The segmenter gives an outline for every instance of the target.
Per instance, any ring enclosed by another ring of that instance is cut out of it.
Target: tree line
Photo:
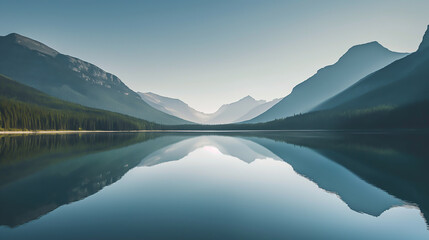
[[[89,110],[83,109],[79,111],[75,110],[60,109],[56,109],[23,102],[11,99],[0,98],[0,129],[10,130],[14,129],[31,130],[134,130],[155,129],[157,124],[149,122],[139,119],[115,113],[99,110]]]

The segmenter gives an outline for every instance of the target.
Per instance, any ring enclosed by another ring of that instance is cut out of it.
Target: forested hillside
[[[13,33],[6,36],[0,36],[0,73],[9,77],[18,82],[34,88],[42,92],[59,99],[92,108],[101,109],[124,114],[149,121],[161,124],[186,124],[188,122],[155,109],[142,100],[140,96],[123,83],[119,78],[90,63],[74,57],[62,54],[42,43],[18,34]]]
[[[157,127],[157,124],[117,113],[85,107],[80,105],[63,101],[47,95],[35,89],[23,85],[4,76],[0,75],[0,129],[6,130],[17,129],[40,130],[123,130],[152,129]]]

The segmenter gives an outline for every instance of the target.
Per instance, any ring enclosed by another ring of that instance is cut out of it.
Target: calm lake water
[[[290,132],[226,132],[222,133],[112,133],[12,136],[0,136],[0,239],[219,239],[429,239],[427,220],[429,213],[429,147],[429,135],[413,133],[376,133]]]

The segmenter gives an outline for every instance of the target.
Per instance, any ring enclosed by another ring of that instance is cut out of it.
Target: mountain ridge
[[[59,54],[59,52],[36,40],[24,36],[17,33],[11,33],[3,37],[7,38],[5,39],[9,39],[22,46],[26,47],[31,50],[37,51],[48,55],[54,57]]]
[[[315,107],[313,111],[333,109],[350,109],[374,107],[384,105],[384,106],[397,107],[412,103],[429,99],[426,92],[429,91],[429,82],[427,76],[429,76],[429,47],[424,47],[429,44],[429,26],[425,33],[421,43],[417,51],[403,58],[398,60],[379,70],[363,78],[350,87]]]
[[[281,99],[275,99],[271,101],[257,100],[248,95],[234,102],[222,105],[216,112],[208,113],[201,112],[191,107],[186,103],[178,99],[163,96],[150,92],[145,93],[139,92],[138,93],[146,103],[159,110],[181,118],[190,121],[202,124],[219,124],[239,122],[249,119],[265,111]]]
[[[141,99],[139,95],[126,86],[119,78],[86,61],[67,55],[62,54],[42,43],[16,33],[13,33],[6,36],[0,36],[0,73],[10,77],[19,82],[37,89],[49,95],[57,98],[86,106],[115,112],[163,124],[187,124],[189,122],[167,114],[153,108]]]
[[[418,49],[419,52],[419,50],[421,51],[425,49],[429,48],[429,25],[428,25],[424,35]]]
[[[294,87],[291,93],[285,97],[278,103],[262,114],[244,123],[255,123],[264,122],[287,117],[307,112],[319,104],[352,85],[363,77],[389,64],[394,61],[407,55],[407,53],[396,53],[386,48],[376,41],[372,41],[367,43],[356,45],[348,49],[334,64],[326,66],[320,69],[312,76]],[[356,66],[360,66],[358,69]]]

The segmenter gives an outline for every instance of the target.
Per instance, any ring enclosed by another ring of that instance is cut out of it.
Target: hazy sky
[[[224,103],[235,101],[247,95],[269,100],[287,95],[295,85],[315,73],[319,68],[334,63],[350,46],[375,40],[393,51],[411,52],[416,50],[429,22],[429,0],[412,0],[396,1],[392,0],[328,1],[290,1],[248,0],[238,1],[226,0],[164,1],[160,0],[148,1],[38,1],[0,0],[0,36],[15,32],[36,39],[65,54],[71,55],[92,63],[116,75],[133,90],[145,92],[149,91],[183,100],[198,110],[212,112]]]

